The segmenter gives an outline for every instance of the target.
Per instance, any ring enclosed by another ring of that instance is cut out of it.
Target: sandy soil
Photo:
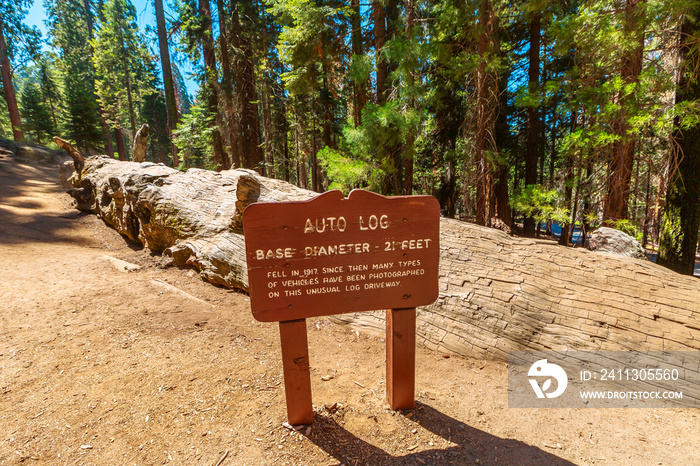
[[[254,465],[529,464],[700,464],[698,409],[508,409],[506,364],[467,359],[417,350],[417,409],[393,413],[385,402],[384,342],[379,337],[362,334],[318,318],[308,322],[315,423],[298,431],[287,428],[277,325],[253,321],[247,296],[202,282],[195,271],[163,268],[158,257],[125,240],[95,217],[77,212],[57,185],[57,168],[0,156],[0,464],[140,464]],[[141,266],[129,272],[113,258]]]

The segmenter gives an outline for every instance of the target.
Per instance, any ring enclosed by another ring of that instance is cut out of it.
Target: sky
[[[145,27],[149,25],[155,28],[156,23],[154,13],[154,8],[152,2],[148,0],[131,0],[135,7],[137,15],[137,21],[139,29],[145,36]],[[30,9],[24,23],[31,26],[35,26],[41,31],[44,41],[49,36],[44,22],[47,18],[43,4],[43,0],[34,0],[34,3]],[[181,66],[186,82],[189,95],[194,97],[198,89],[198,84],[188,77],[189,66]],[[166,19],[173,16],[172,10],[167,2],[164,2],[164,7]],[[158,67],[159,72],[160,74],[160,67]]]

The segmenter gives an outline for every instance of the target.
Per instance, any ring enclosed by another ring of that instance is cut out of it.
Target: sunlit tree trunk
[[[171,154],[174,168],[179,165],[178,150],[174,143],[172,142],[173,134],[178,122],[178,113],[169,50],[167,39],[167,34],[163,8],[163,0],[154,0],[157,29],[161,66],[163,77],[167,118],[168,135],[171,141]]]
[[[499,98],[497,73],[492,70],[488,69],[488,62],[498,51],[498,40],[496,36],[497,19],[490,0],[482,0],[480,7],[479,15],[480,31],[477,47],[480,58],[476,73],[476,123],[475,146],[476,176],[476,223],[482,225],[489,225],[491,216],[494,210],[493,201],[493,165],[490,158],[496,155],[494,132]]]
[[[221,84],[221,88],[224,100],[226,127],[231,157],[230,163],[224,168],[241,167],[240,140],[240,128],[239,119],[235,109],[233,90],[233,76],[227,35],[229,31],[226,19],[229,18],[224,6],[224,0],[217,0],[218,17],[219,25],[219,39],[221,62],[221,66],[223,78]]]
[[[270,100],[270,95],[272,91],[268,81],[264,78],[264,83],[262,95],[262,111],[264,143],[265,150],[264,153],[264,162],[262,174],[265,176],[273,178],[275,177],[275,166],[273,140],[274,136],[273,131],[272,112]]]
[[[0,64],[3,88],[8,108],[14,141],[24,141],[24,135],[21,128],[21,120],[13,83],[11,66],[6,51],[6,43],[4,34],[2,21],[0,19]]]
[[[118,126],[115,130],[115,136],[117,148],[118,158],[122,161],[126,161],[127,159],[126,151],[125,146],[122,128]]]
[[[614,133],[620,138],[613,144],[607,183],[607,191],[603,219],[612,221],[629,218],[628,207],[631,179],[634,162],[636,139],[629,134],[631,128],[628,120],[630,108],[634,105],[635,93],[630,93],[626,91],[617,98],[622,113],[613,126]],[[625,53],[621,69],[621,78],[626,86],[637,83],[642,69],[642,62],[644,46],[644,4],[647,0],[626,0],[624,16],[625,32],[637,42],[634,49]]]
[[[408,195],[412,194],[413,189],[414,165],[414,147],[415,131],[411,128],[407,133],[404,151],[404,179],[403,194]],[[406,0],[407,31],[409,44],[412,42],[415,16],[414,4],[413,0]],[[409,69],[407,79],[409,92],[413,93],[415,84],[415,69]],[[413,95],[409,96],[407,105],[409,110],[415,108],[415,100]]]
[[[537,183],[537,166],[540,150],[539,138],[540,118],[539,106],[529,106],[527,109],[527,126],[525,156],[525,185],[533,185]],[[529,54],[528,85],[530,93],[534,93],[538,91],[540,79],[540,66],[541,18],[539,13],[535,13],[530,23],[530,41]],[[535,223],[535,219],[531,217],[527,217],[524,221],[524,236],[529,237],[534,237],[537,229]]]
[[[383,48],[384,49],[386,37],[386,31],[385,20],[386,18],[385,9],[382,2],[377,1],[372,4],[373,10],[374,32],[374,43],[376,59],[376,103],[381,104],[386,102],[388,90],[387,86],[388,72],[388,62],[385,57]]]
[[[509,77],[509,72],[500,73],[498,87],[500,91],[498,113],[495,123],[495,147],[499,150],[498,158],[495,162],[493,195],[495,206],[495,211],[494,216],[499,219],[506,225],[511,225],[511,212],[509,192],[510,170],[510,164],[502,150],[509,136],[510,131],[506,111],[508,95],[505,91]]]
[[[350,22],[352,30],[351,33],[352,51],[353,55],[359,57],[363,55],[363,39],[361,25],[361,21],[360,0],[351,0],[351,7],[353,11]],[[366,102],[366,83],[353,82],[353,120],[355,127],[362,125],[362,110]]]
[[[105,150],[108,156],[114,158],[114,151],[111,134],[111,131],[104,116],[104,111],[100,102],[98,102],[99,119],[105,141]],[[94,24],[91,7],[90,0],[83,0],[83,3],[85,11],[85,17],[88,28],[88,37],[92,40],[94,36]],[[93,90],[95,87],[94,76],[91,77]],[[95,54],[91,45],[90,49],[92,54]]]
[[[212,132],[212,145],[214,161],[217,170],[221,170],[230,165],[228,158],[223,146],[221,130],[221,117],[218,107],[218,99],[219,89],[217,65],[213,39],[212,19],[209,0],[199,0],[199,13],[206,23],[203,31],[202,42],[202,48],[204,60],[205,76],[206,84],[208,89],[207,102],[209,112],[215,116],[215,126]]]
[[[231,38],[232,44],[239,52],[233,67],[236,71],[235,80],[235,89],[240,105],[240,154],[242,167],[261,171],[262,153],[260,146],[260,129],[257,102],[258,98],[256,89],[255,68],[253,61],[252,45],[250,41],[250,34],[246,34],[241,25],[241,17],[245,12],[245,2],[239,0],[234,2],[232,14],[232,34]]]

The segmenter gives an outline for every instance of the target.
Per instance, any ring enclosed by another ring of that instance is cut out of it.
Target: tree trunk
[[[231,156],[231,161],[225,169],[232,168],[230,166],[241,167],[240,141],[240,126],[238,116],[235,109],[233,90],[233,82],[232,67],[228,47],[228,42],[227,35],[228,31],[226,19],[230,16],[226,13],[224,6],[224,0],[217,0],[218,17],[219,25],[219,37],[221,61],[223,78],[221,85],[226,113],[227,131]]]
[[[375,100],[377,104],[381,104],[385,103],[388,97],[388,90],[387,86],[388,74],[388,62],[384,54],[384,49],[386,38],[386,27],[385,23],[386,17],[385,9],[382,2],[377,1],[372,4],[373,11],[374,33],[374,42],[376,61],[376,95]]]
[[[97,103],[100,123],[105,141],[105,150],[108,156],[112,158],[114,157],[114,151],[111,134],[111,131],[104,116],[104,111],[99,101]],[[85,12],[85,17],[88,30],[88,36],[90,40],[93,40],[94,30],[94,23],[92,15],[90,0],[83,0],[83,5]],[[95,83],[94,74],[91,74],[91,84],[94,91],[95,88]],[[91,44],[90,46],[90,51],[91,55],[94,55],[94,50]],[[101,10],[101,3],[100,5],[100,12]]]
[[[525,156],[525,186],[533,185],[537,183],[537,168],[540,149],[539,130],[540,126],[539,115],[539,107],[533,106],[528,106],[527,111],[527,126]],[[530,42],[529,53],[528,86],[530,93],[537,93],[539,89],[540,75],[540,62],[541,20],[540,13],[536,12],[530,23]],[[524,236],[529,237],[533,237],[539,230],[539,226],[535,227],[535,218],[529,217],[524,219]]]
[[[276,117],[276,127],[278,134],[282,135],[282,146],[281,150],[282,158],[280,162],[282,172],[282,176],[284,181],[290,182],[290,176],[291,164],[289,150],[289,124],[287,116],[287,106],[289,103],[289,99],[280,99],[280,104],[281,108],[278,109]]]
[[[410,128],[406,136],[406,142],[404,150],[404,178],[403,195],[411,195],[413,191],[414,163],[414,154],[415,132],[413,128]],[[415,13],[413,0],[406,0],[407,29],[408,40],[411,45],[413,41]],[[407,109],[411,110],[415,108],[415,102],[413,96],[415,84],[415,69],[412,67],[408,72],[407,80],[408,82],[408,89],[411,94],[408,99],[407,104]]]
[[[323,147],[335,148],[332,139],[332,127],[334,119],[332,97],[330,86],[331,86],[330,66],[324,60],[323,67],[323,80],[322,78],[323,87],[321,91],[321,101],[323,117],[323,127],[322,125],[323,143]]]
[[[104,111],[101,105],[98,105],[99,117],[100,123],[105,141],[105,152],[109,157],[114,158],[114,150],[111,131],[104,117]]]
[[[494,71],[488,70],[487,61],[492,54],[498,53],[499,49],[496,33],[497,25],[497,20],[490,0],[482,0],[479,19],[480,31],[478,46],[479,62],[476,79],[476,116],[475,153],[476,175],[476,223],[480,225],[490,225],[490,215],[494,209],[493,204],[493,167],[491,159],[496,153],[494,137],[495,122],[500,100],[498,89],[498,76]]]
[[[495,211],[494,216],[509,227],[511,223],[511,212],[509,192],[510,170],[510,164],[506,155],[502,150],[506,145],[510,136],[510,130],[506,111],[508,98],[508,93],[502,90],[499,94],[499,106],[498,113],[495,124],[495,146],[499,152],[497,159],[495,162],[494,197]],[[499,79],[499,89],[506,89],[509,78],[509,70],[500,74]]]
[[[24,135],[21,129],[21,120],[14,87],[12,77],[12,71],[10,62],[6,52],[6,42],[4,36],[3,25],[0,20],[0,71],[5,98],[7,103],[14,140],[20,142],[24,141]]]
[[[651,154],[648,154],[647,159],[646,191],[645,194],[645,206],[644,215],[642,221],[643,238],[641,244],[643,248],[646,248],[648,241],[649,235],[650,215],[651,193],[651,182],[652,160]]]
[[[234,2],[232,16],[232,44],[243,53],[237,57],[235,87],[241,107],[240,112],[241,138],[240,136],[241,145],[240,150],[242,167],[261,171],[262,153],[260,146],[260,133],[257,104],[255,103],[258,99],[256,89],[255,68],[250,40],[250,35],[244,32],[240,22],[241,13],[239,9],[244,8],[245,2],[238,0]]]
[[[350,20],[351,29],[352,52],[354,56],[359,57],[363,56],[363,41],[361,25],[361,13],[359,0],[351,0],[351,6],[353,13]],[[366,83],[353,82],[353,117],[354,127],[362,125],[362,110],[364,107],[367,99],[366,94]]]
[[[218,99],[219,89],[217,64],[213,40],[213,36],[212,19],[209,0],[198,0],[199,13],[206,23],[203,31],[202,40],[202,47],[204,62],[206,85],[208,89],[207,100],[207,105],[209,113],[215,116],[215,125],[212,131],[212,145],[214,161],[217,171],[222,170],[231,165],[222,142],[222,127],[221,116],[218,107]]]
[[[700,289],[695,278],[682,276],[648,261],[538,243],[531,240],[511,237],[501,231],[443,218],[440,227],[440,292],[436,303],[418,309],[417,338],[420,345],[434,350],[483,359],[507,360],[508,351],[540,350],[619,351],[700,351]],[[182,173],[164,166],[126,163],[98,157],[88,157],[82,179],[71,191],[81,210],[95,212],[120,233],[162,254],[175,265],[188,265],[199,269],[204,280],[229,287],[248,289],[241,215],[249,203],[307,200],[316,194],[291,185],[236,169],[217,173],[199,170]],[[333,320],[384,333],[385,329],[382,311],[336,316]],[[207,197],[195,195],[207,191]]]
[[[223,126],[219,109],[219,86],[217,64],[213,38],[213,29],[211,12],[209,0],[198,0],[199,13],[205,22],[202,40],[202,49],[203,53],[206,84],[208,88],[207,104],[209,112],[215,116],[215,125],[212,132],[212,144],[214,163],[218,172],[231,164],[230,163],[223,144]]]
[[[444,215],[453,219],[457,210],[457,166],[455,158],[456,152],[455,147],[465,116],[462,111],[461,106],[462,98],[457,95],[454,81],[451,76],[450,68],[446,63],[438,61],[431,71],[431,81],[435,83],[435,107],[434,116],[435,128],[434,147],[432,151],[432,166],[438,182],[438,187],[434,195],[437,197]],[[452,47],[450,57],[455,58],[461,51],[456,47]],[[443,168],[438,173],[437,168]]]
[[[167,118],[168,135],[171,142],[171,154],[174,168],[179,165],[178,150],[173,142],[173,132],[176,128],[178,121],[178,111],[177,106],[168,44],[167,39],[167,34],[163,8],[163,0],[154,0],[155,4],[155,13],[157,25],[157,31],[160,55],[161,66],[163,77]]]
[[[127,159],[122,128],[120,126],[115,129],[115,134],[117,149],[118,156],[120,161],[126,161]]]
[[[318,167],[317,152],[318,152],[317,145],[317,137],[316,122],[314,118],[311,118],[312,126],[311,132],[312,136],[312,146],[310,151],[310,155],[311,185],[313,192],[321,192],[320,187],[320,180]],[[316,107],[316,99],[314,98],[312,102],[312,109]],[[312,110],[312,115],[314,113]]]
[[[395,195],[401,193],[404,187],[404,161],[405,149],[404,142],[399,142],[387,148],[387,155],[392,160],[393,170],[388,181],[390,186],[389,193]],[[384,0],[386,21],[385,38],[385,43],[396,38],[396,29],[403,26],[399,22],[399,4],[398,0]],[[385,101],[389,100],[391,96],[393,88],[393,83],[390,76],[398,69],[398,60],[394,58],[388,60],[387,75],[387,84]]]
[[[671,168],[672,173],[669,181],[662,230],[659,245],[658,263],[680,273],[693,276],[694,270],[697,239],[700,226],[700,124],[695,123],[691,128],[681,129],[681,120],[678,116],[675,122],[676,129],[673,136],[675,143],[675,151],[677,163],[676,169]],[[694,42],[700,33],[700,18],[685,16],[682,20],[680,31],[680,51],[682,63],[678,73],[679,79],[676,95],[676,104],[700,100],[700,77],[698,73],[700,62]]]
[[[628,207],[630,191],[630,186],[635,153],[636,139],[629,134],[631,127],[628,120],[630,109],[635,103],[635,93],[625,92],[618,97],[619,104],[622,113],[613,126],[614,132],[620,139],[613,143],[607,183],[607,194],[603,216],[604,222],[629,218]],[[626,0],[625,15],[625,32],[635,37],[636,41],[636,46],[634,50],[626,52],[621,68],[621,75],[623,82],[626,86],[637,83],[641,72],[644,46],[644,13],[642,4],[647,0]]]
[[[125,77],[125,83],[127,94],[128,109],[131,135],[134,136],[136,132],[136,123],[135,112],[132,93],[131,84],[131,80],[130,73],[126,57],[126,50],[123,41],[121,42],[123,54],[123,62]]]
[[[566,154],[566,171],[564,177],[564,203],[566,208],[571,208],[573,190],[574,172],[573,154]],[[569,237],[571,231],[575,225],[575,218],[572,218],[570,222],[561,225],[561,233],[558,244],[564,246],[569,246]]]
[[[263,130],[265,151],[264,152],[264,161],[262,173],[263,175],[271,178],[275,178],[275,168],[273,140],[274,135],[273,134],[272,113],[270,101],[271,88],[266,80],[265,80],[262,98],[263,115]]]

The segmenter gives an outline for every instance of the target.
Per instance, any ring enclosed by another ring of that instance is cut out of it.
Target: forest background
[[[70,140],[84,153],[100,153],[126,160],[132,157],[132,141],[142,124],[150,125],[147,159],[183,169],[194,167],[218,170],[243,167],[317,191],[362,188],[388,195],[424,193],[436,196],[445,215],[534,236],[553,224],[561,226],[560,244],[569,245],[574,224],[586,231],[606,224],[636,235],[644,245],[658,243],[658,262],[679,272],[693,275],[700,222],[700,4],[699,0],[538,0],[505,2],[493,0],[385,0],[372,2],[327,0],[183,0],[152,0],[155,21],[140,31],[132,0],[44,0],[46,35],[24,23],[31,0],[0,0],[0,62],[4,100],[0,98],[0,136],[50,145],[54,134]]]

